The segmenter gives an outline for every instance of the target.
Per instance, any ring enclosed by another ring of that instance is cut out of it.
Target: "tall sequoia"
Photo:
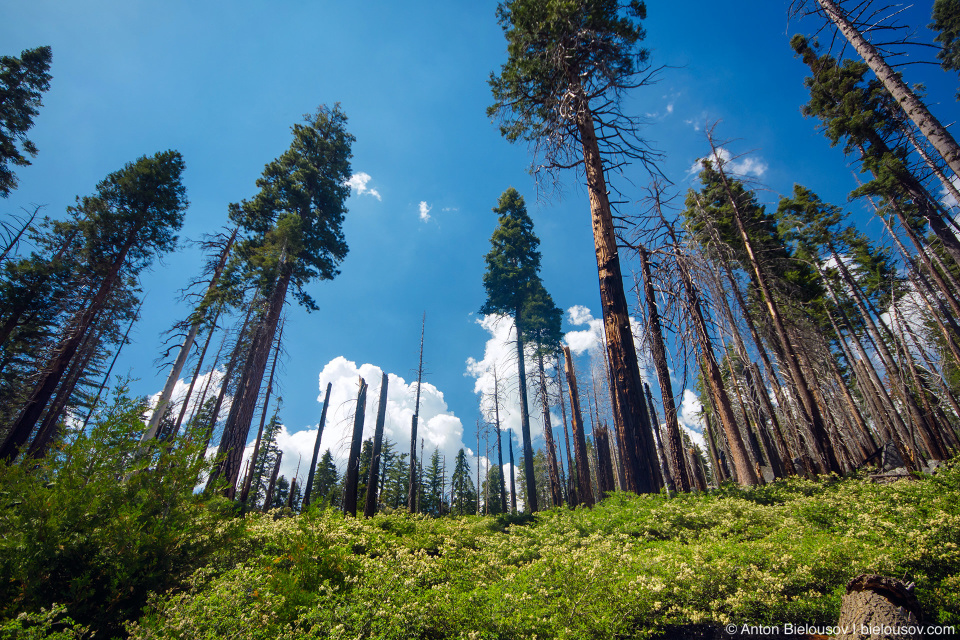
[[[622,113],[619,102],[627,90],[644,84],[649,52],[638,45],[646,35],[639,22],[646,17],[646,4],[638,0],[584,0],[577,2],[544,2],[540,0],[506,0],[498,5],[497,15],[507,40],[509,59],[489,81],[495,101],[487,114],[501,119],[501,132],[510,142],[527,141],[549,170],[582,166],[586,176],[598,268],[603,319],[615,402],[614,413],[620,438],[628,488],[639,493],[659,490],[656,455],[651,433],[642,427],[638,413],[644,402],[642,386],[622,278],[614,220],[608,193],[607,172],[635,159],[649,165],[653,157],[637,133],[637,121]]]
[[[12,460],[26,441],[47,406],[94,321],[117,287],[123,285],[125,278],[134,275],[151,264],[154,256],[173,250],[187,205],[184,187],[180,179],[185,165],[179,152],[170,150],[142,158],[109,175],[97,185],[97,194],[82,198],[78,208],[83,210],[84,217],[82,222],[84,249],[89,257],[89,267],[95,278],[94,288],[88,301],[71,319],[40,372],[29,397],[14,421],[0,450],[0,458]]]
[[[491,238],[491,249],[485,257],[487,269],[482,278],[488,299],[481,309],[481,313],[507,315],[513,318],[515,326],[517,359],[525,481],[527,489],[526,506],[530,512],[538,511],[528,407],[524,341],[525,335],[523,309],[537,286],[541,286],[538,274],[540,266],[539,240],[533,232],[533,223],[527,213],[523,197],[512,186],[502,194],[494,211],[499,216],[499,224]]]
[[[321,105],[315,113],[304,116],[304,123],[292,126],[293,141],[287,151],[265,167],[262,177],[256,181],[260,191],[252,200],[230,205],[230,218],[246,235],[236,248],[237,259],[223,279],[238,278],[259,287],[266,299],[266,307],[255,329],[247,360],[242,369],[220,447],[222,462],[212,475],[224,477],[228,491],[235,483],[240,470],[242,455],[255,409],[270,349],[285,300],[291,287],[297,300],[310,311],[318,308],[303,288],[309,281],[333,279],[339,272],[337,267],[348,251],[342,230],[349,188],[351,147],[354,137],[345,130],[347,118],[336,104],[332,109]]]

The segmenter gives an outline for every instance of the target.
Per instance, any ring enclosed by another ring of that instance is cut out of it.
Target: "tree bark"
[[[374,438],[364,509],[364,517],[371,517],[376,513],[378,501],[378,482],[380,467],[380,459],[387,404],[388,375],[385,371],[382,375],[382,380]]]
[[[913,592],[913,585],[897,579],[865,574],[855,578],[847,584],[846,593],[843,597],[838,625],[840,633],[833,637],[855,639],[877,639],[888,638],[902,640],[921,636],[912,634],[890,633],[884,629],[919,627],[922,615],[920,606]]]
[[[344,482],[343,512],[348,515],[357,516],[359,470],[359,460],[362,444],[362,436],[365,414],[367,384],[361,376],[359,380],[359,388],[357,404],[355,413],[351,445],[346,468]]]
[[[557,459],[557,454],[553,436],[549,407],[549,400],[547,391],[546,378],[542,354],[538,354],[538,367],[539,373],[545,443],[552,502],[552,506],[560,506],[563,502],[563,498]]]
[[[6,439],[0,449],[0,459],[11,461],[16,457],[20,449],[26,442],[60,382],[95,318],[105,303],[119,277],[127,256],[139,233],[141,227],[137,226],[130,233],[92,299],[85,309],[76,316],[64,337],[53,351],[54,354],[41,370],[41,374],[30,397],[11,426]]]
[[[418,493],[417,478],[418,480],[417,465],[417,453],[416,449],[421,387],[423,368],[423,353],[425,322],[425,311],[422,320],[417,385],[415,405],[414,413],[412,417],[411,428],[410,471],[408,487],[408,511],[411,513],[416,513],[418,503],[417,499]]]
[[[524,473],[526,488],[526,510],[531,513],[539,512],[533,456],[532,441],[530,432],[524,346],[522,337],[521,310],[518,306],[515,312],[516,349],[518,365],[518,381],[521,417],[521,432],[523,449]]]
[[[201,316],[192,322],[187,335],[182,345],[159,398],[154,408],[154,412],[140,442],[145,442],[150,439],[156,437],[158,427],[186,361],[189,356],[203,320]],[[219,279],[237,234],[238,229],[236,227],[222,252],[207,289],[207,294],[214,289]]]
[[[615,402],[614,415],[619,436],[627,489],[639,493],[656,493],[660,487],[655,474],[656,462],[651,432],[640,424],[638,413],[643,402],[642,385],[624,289],[614,225],[592,113],[584,100],[577,123],[582,145],[594,236],[606,343]]]
[[[314,481],[319,451],[327,413],[332,386],[329,382],[326,388],[320,420],[318,427],[318,433],[315,442],[310,469],[308,475],[308,479],[305,491],[303,503],[303,509],[309,508]]]
[[[649,256],[642,244],[638,249],[645,299],[646,297],[648,331],[651,353],[661,391],[668,447],[671,458],[673,472],[675,473],[674,483],[678,491],[689,492],[691,488],[691,480],[682,457],[683,444],[680,433],[677,411],[670,376],[659,313],[652,281]],[[652,428],[659,428],[655,424]]]
[[[926,106],[892,68],[886,62],[873,45],[869,42],[863,36],[846,17],[845,12],[832,0],[816,0],[830,19],[849,42],[891,94],[906,114],[942,157],[955,175],[960,175],[960,147],[950,133],[929,111]]]
[[[589,507],[593,507],[593,493],[590,480],[588,456],[579,399],[578,386],[569,347],[564,346],[565,370],[569,390],[576,462],[577,490],[578,503]]]

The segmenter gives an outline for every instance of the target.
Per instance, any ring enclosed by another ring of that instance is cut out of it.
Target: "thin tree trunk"
[[[508,440],[509,446],[510,472],[510,491],[511,513],[516,514],[517,510],[515,472],[515,463],[512,442],[512,429]]]
[[[423,369],[423,353],[425,322],[425,311],[422,320],[416,397],[414,413],[412,417],[411,430],[410,471],[408,493],[408,510],[412,513],[417,513],[418,496],[417,477],[417,453],[416,449],[420,399],[420,394]],[[477,454],[479,455],[479,445]]]
[[[343,512],[349,515],[356,516],[358,499],[359,462],[362,444],[362,434],[364,424],[367,384],[361,376],[359,380],[359,388],[357,404],[355,413],[351,445],[346,468],[344,482]]]
[[[319,451],[327,413],[332,386],[332,382],[327,384],[317,435],[315,442],[303,503],[303,509],[308,508],[311,502],[311,496],[315,475]]]
[[[142,437],[141,442],[145,442],[150,439],[156,437],[160,421],[171,398],[175,386],[192,349],[195,340],[203,321],[204,317],[196,317],[192,323],[160,395],[154,408],[154,412]],[[207,289],[207,294],[214,290],[224,267],[238,231],[235,227],[232,234],[222,252]]]
[[[272,502],[277,480],[282,459],[283,452],[279,450],[277,457],[267,490],[262,508],[263,511],[268,511]]]
[[[563,502],[563,498],[557,461],[557,454],[553,437],[550,415],[546,379],[542,354],[538,354],[538,364],[542,405],[544,435],[552,502],[553,506],[560,506]]]
[[[371,517],[376,513],[378,501],[377,482],[379,476],[381,451],[386,412],[388,384],[388,374],[383,371],[373,445],[364,511],[364,517]]]
[[[495,428],[497,439],[497,447],[499,470],[498,476],[499,478],[499,497],[501,508],[501,513],[507,513],[507,508],[505,482],[503,471],[503,459],[501,439],[501,429],[499,411],[498,380],[495,368],[494,373],[495,388],[494,392],[495,410]]]
[[[576,504],[575,493],[576,495],[576,488],[574,476],[574,468],[571,451],[571,444],[563,390],[564,390],[563,382],[564,374],[561,373],[561,362],[558,354],[556,361],[557,378],[559,395],[559,401],[564,430],[565,446],[565,450],[567,462],[567,478],[568,482],[567,493],[568,504]],[[623,469],[619,465],[617,469]]]
[[[588,457],[578,390],[577,382],[569,347],[564,346],[563,350],[565,361],[565,371],[569,389],[576,461],[577,489],[577,496],[579,503],[589,507],[593,507],[593,493],[590,481]]]
[[[691,488],[691,481],[682,457],[683,444],[681,439],[677,412],[659,315],[652,279],[648,252],[641,244],[638,248],[638,253],[643,281],[644,295],[646,299],[648,335],[651,353],[661,392],[668,446],[675,475],[674,483],[678,491],[689,492]]]
[[[521,432],[523,449],[524,471],[526,490],[526,510],[531,513],[536,513],[539,509],[537,497],[536,479],[533,458],[532,440],[530,432],[525,364],[525,353],[522,333],[521,310],[519,306],[515,311],[516,351],[517,355],[518,379],[521,419]]]
[[[867,41],[847,18],[845,12],[832,0],[817,0],[829,18],[854,48],[902,108],[905,113],[942,157],[955,175],[960,175],[960,147],[950,133],[929,111],[926,106],[892,68],[886,62],[873,45]]]

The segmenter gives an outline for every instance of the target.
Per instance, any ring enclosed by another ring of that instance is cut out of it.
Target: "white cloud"
[[[184,424],[188,423],[196,411],[205,401],[219,393],[221,383],[224,373],[219,370],[214,370],[198,377],[188,405],[188,410],[184,417]],[[189,386],[189,382],[179,378],[174,387],[169,405],[171,413],[175,419],[179,414]],[[144,422],[149,422],[153,414],[153,408],[159,399],[161,392],[157,392],[147,398],[148,406],[152,408],[145,412]],[[232,399],[230,396],[225,396],[220,412],[221,419],[229,413]]]
[[[426,201],[421,201],[419,204],[419,216],[421,220],[425,222],[429,221],[431,217],[430,212],[432,208]]]
[[[576,326],[583,326],[587,328],[580,330],[568,331],[564,336],[564,342],[570,347],[572,355],[580,355],[588,351],[592,356],[602,357],[600,349],[604,348],[604,327],[602,318],[594,318],[589,308],[582,305],[576,305],[567,309],[567,323]],[[642,327],[636,319],[631,317],[630,322],[641,373],[644,380],[650,380],[649,373],[650,364],[640,339]]]
[[[381,195],[376,188],[368,188],[368,184],[372,179],[370,175],[364,172],[360,172],[353,174],[347,182],[348,185],[359,195],[367,194],[375,198],[379,201],[383,201]]]
[[[768,168],[768,164],[761,159],[757,159],[748,156],[737,159],[733,159],[731,153],[723,147],[718,147],[716,151],[709,159],[714,163],[718,162],[724,166],[727,171],[735,175],[762,177],[766,172]],[[692,165],[688,171],[688,176],[699,174],[702,169],[702,160],[708,158],[699,158]]]
[[[325,365],[318,378],[317,415],[319,419],[327,383],[332,384],[329,408],[321,440],[320,455],[328,449],[342,473],[351,445],[360,376],[368,383],[363,432],[363,439],[371,438],[375,429],[383,369],[370,363],[358,365],[339,355]],[[421,392],[417,439],[424,441],[423,457],[428,460],[436,447],[446,459],[448,475],[452,473],[452,463],[459,449],[464,447],[470,456],[474,453],[463,441],[463,427],[459,418],[449,411],[442,392],[432,384],[423,382]],[[409,453],[412,418],[414,411],[416,383],[388,372],[387,406],[384,427],[384,438],[396,443],[398,452]],[[301,482],[306,480],[317,436],[317,425],[311,426],[291,433],[285,425],[278,435],[277,444],[284,453],[280,473],[290,479],[298,471]],[[244,458],[251,457],[256,431],[251,429],[250,440]],[[476,458],[470,461],[471,469],[475,472]],[[416,455],[420,455],[419,442]]]
[[[946,186],[941,186],[940,195],[941,193],[941,202],[945,207],[950,208],[957,207],[959,203],[956,198]],[[960,177],[955,176],[950,179],[955,188],[960,189]]]

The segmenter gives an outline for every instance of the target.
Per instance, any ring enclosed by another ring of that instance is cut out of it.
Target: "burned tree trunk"
[[[605,496],[608,492],[612,492],[616,490],[614,478],[611,453],[608,430],[606,426],[598,426],[595,430],[594,437],[596,446],[597,458],[597,479],[601,497]]]
[[[913,592],[914,585],[900,580],[865,573],[855,578],[847,584],[846,593],[843,597],[838,625],[839,633],[834,637],[856,639],[892,638],[903,639],[919,637],[919,625],[921,618],[921,608]],[[912,626],[914,633],[899,633],[894,630],[909,630]]]
[[[388,375],[385,371],[382,375],[381,389],[370,466],[364,510],[364,517],[371,517],[377,512],[378,496],[378,481],[380,469],[380,459],[386,411],[388,386]]]
[[[278,476],[282,459],[283,452],[279,450],[277,457],[273,471],[272,471],[270,480],[262,507],[263,511],[268,511],[272,502]]]
[[[361,376],[359,380],[359,389],[350,450],[345,473],[344,486],[343,513],[356,516],[357,512],[359,472],[359,460],[362,444],[362,435],[364,423],[367,384]]]
[[[565,369],[569,390],[574,437],[574,442],[576,462],[577,490],[578,503],[593,507],[593,493],[590,480],[588,455],[579,398],[577,382],[569,347],[563,346],[565,361]]]
[[[552,502],[553,506],[560,506],[563,502],[563,497],[557,460],[557,454],[552,432],[548,394],[542,354],[538,354],[538,363],[544,434]]]
[[[417,497],[419,493],[417,483],[418,474],[417,473],[417,452],[416,448],[417,440],[417,433],[419,414],[420,396],[423,368],[423,352],[425,321],[425,311],[422,320],[417,386],[414,413],[412,417],[411,430],[410,461],[410,471],[408,487],[408,511],[411,513],[416,513],[418,504]]]
[[[310,504],[312,488],[314,481],[320,445],[325,423],[329,402],[332,387],[332,383],[328,383],[326,389],[320,421],[318,427],[318,433],[316,438],[304,496],[302,509],[307,509]]]

